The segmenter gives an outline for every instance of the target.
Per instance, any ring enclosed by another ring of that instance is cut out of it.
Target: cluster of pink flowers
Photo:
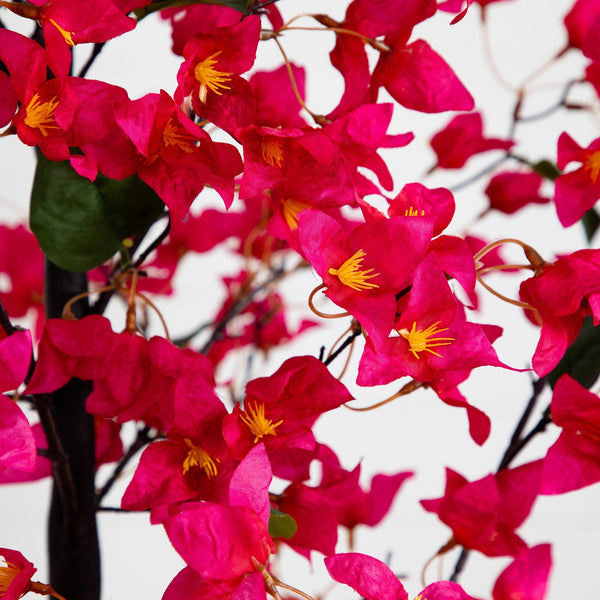
[[[583,147],[566,131],[558,137],[554,171],[519,156],[517,136],[499,138],[484,136],[484,117],[451,66],[415,31],[440,10],[452,13],[456,24],[478,3],[484,16],[493,0],[351,0],[341,22],[321,13],[309,18],[336,37],[329,59],[344,81],[344,92],[327,115],[312,114],[306,103],[304,68],[288,62],[273,71],[254,71],[259,41],[281,40],[293,21],[285,22],[275,3],[249,3],[244,15],[230,7],[195,3],[160,10],[172,28],[173,52],[182,58],[172,94],[162,89],[133,100],[122,87],[72,74],[72,50],[83,43],[101,44],[127,32],[157,3],[146,0],[0,2],[18,16],[36,21],[42,34],[34,38],[0,27],[0,127],[53,162],[67,161],[82,180],[139,178],[157,194],[169,215],[170,235],[137,265],[129,238],[118,257],[89,270],[90,292],[124,295],[128,304],[123,331],[99,313],[80,318],[44,319],[43,256],[32,233],[23,226],[1,226],[0,271],[10,283],[10,291],[0,291],[0,483],[26,482],[53,474],[55,431],[46,421],[32,425],[17,401],[49,396],[75,378],[93,383],[85,408],[95,418],[95,466],[123,460],[120,428],[131,421],[152,431],[120,504],[124,511],[149,511],[151,524],[161,525],[186,565],[164,592],[163,598],[259,600],[286,590],[308,597],[278,579],[272,563],[283,545],[310,560],[319,552],[332,579],[348,585],[365,599],[407,600],[408,592],[387,564],[365,553],[340,553],[338,530],[380,524],[411,471],[374,475],[367,490],[359,482],[361,466],[347,470],[334,450],[314,436],[314,425],[321,415],[355,400],[345,384],[327,368],[346,347],[335,344],[328,356],[291,356],[268,375],[248,377],[241,394],[231,385],[233,403],[224,402],[221,366],[240,349],[266,352],[317,326],[322,316],[348,319],[348,347],[361,337],[361,353],[353,382],[366,388],[395,383],[401,396],[426,387],[446,405],[463,409],[473,442],[484,445],[492,427],[487,415],[468,401],[460,387],[479,366],[521,371],[498,357],[494,345],[503,329],[466,318],[478,304],[484,274],[491,270],[528,270],[514,301],[541,329],[529,371],[552,381],[553,396],[543,423],[560,427],[560,435],[543,456],[471,481],[448,467],[444,494],[420,503],[452,531],[439,555],[457,546],[491,557],[510,557],[512,562],[496,577],[492,600],[543,600],[551,567],[550,544],[530,545],[518,532],[539,496],[568,493],[600,481],[600,398],[577,380],[567,364],[553,381],[551,376],[588,321],[600,321],[600,249],[581,249],[548,262],[523,241],[527,265],[504,264],[493,245],[449,233],[456,206],[451,190],[406,181],[399,191],[380,150],[403,149],[413,141],[413,132],[390,133],[395,109],[432,113],[461,111],[430,139],[436,170],[462,169],[473,156],[493,151],[520,164],[487,172],[487,210],[512,215],[529,205],[552,203],[564,228],[579,222],[600,198],[600,137]],[[147,297],[174,292],[175,274],[184,254],[208,252],[225,241],[244,265],[235,275],[223,276],[223,300],[207,328],[210,336],[202,348],[194,336],[175,345],[167,336],[145,336],[142,313],[156,305]],[[569,48],[589,58],[584,81],[600,92],[600,0],[576,0],[565,20]],[[31,582],[34,566],[15,550],[0,548],[0,598],[15,599],[30,591],[64,598],[49,586]],[[304,295],[316,316],[295,325],[288,317],[286,296],[274,287],[283,277],[310,266],[320,285]],[[457,582],[438,580],[419,592],[418,600],[474,600]],[[214,188],[224,206],[189,212],[204,187]],[[31,332],[10,324],[27,314],[35,319]],[[321,291],[343,313],[324,312]]]

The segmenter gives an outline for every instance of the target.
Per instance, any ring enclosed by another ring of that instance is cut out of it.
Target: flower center
[[[3,557],[2,560],[5,564],[5,566],[0,565],[0,596],[3,596],[8,589],[14,579],[21,570],[17,567],[11,563],[7,562]]]
[[[600,149],[586,154],[584,162],[584,169],[591,179],[592,183],[596,184],[600,171]]]
[[[185,474],[190,468],[198,466],[202,469],[209,479],[217,475],[217,468],[215,462],[220,462],[219,459],[214,459],[205,451],[200,447],[195,445],[187,438],[183,439],[190,449],[186,457],[183,462],[183,473]]]
[[[55,96],[50,100],[45,102],[41,101],[38,94],[36,92],[26,108],[26,116],[24,120],[25,124],[34,129],[39,129],[43,136],[46,137],[49,129],[61,129],[56,123],[54,116],[55,110],[59,102]]]
[[[281,167],[283,159],[283,140],[273,136],[267,136],[261,139],[261,144],[262,158],[265,162],[274,167]]]
[[[304,210],[310,208],[310,205],[302,201],[295,199],[284,199],[282,202],[282,211],[284,219],[291,230],[296,230],[298,227],[298,214]]]
[[[408,216],[412,217],[413,216],[422,216],[426,215],[424,210],[419,211],[411,206],[409,208],[405,210],[404,216]]]
[[[216,58],[222,51],[218,51],[197,64],[194,70],[194,77],[200,83],[199,94],[199,99],[202,103],[206,102],[208,90],[212,91],[218,95],[222,95],[222,89],[232,89],[226,83],[230,81],[232,73],[217,70],[213,67],[217,62]]]
[[[417,330],[415,321],[410,332],[405,328],[398,331],[399,334],[407,340],[410,346],[410,350],[417,359],[420,358],[418,353],[425,351],[440,357],[443,356],[430,348],[434,347],[448,345],[456,339],[449,337],[434,337],[439,333],[447,330],[449,328],[437,328],[439,321],[424,330]]]
[[[255,436],[254,443],[257,443],[260,439],[266,435],[276,435],[275,428],[282,424],[283,420],[273,424],[272,420],[266,418],[264,404],[256,403],[252,406],[248,402],[248,406],[240,413],[240,417],[245,424],[249,427],[251,433]]]
[[[362,262],[366,254],[361,248],[355,254],[343,263],[339,269],[329,268],[328,273],[332,275],[337,275],[341,283],[350,287],[358,291],[380,287],[377,285],[366,280],[379,276],[379,273],[372,273],[374,269],[361,270]]]
[[[173,145],[178,147],[186,153],[192,153],[196,147],[196,138],[184,129],[176,119],[176,117],[172,117],[167,124],[163,132],[163,141],[165,146]]]
[[[56,28],[60,33],[65,40],[65,41],[69,46],[73,46],[76,44],[75,43],[72,38],[72,33],[65,30],[53,19],[49,19],[49,22],[56,27]]]

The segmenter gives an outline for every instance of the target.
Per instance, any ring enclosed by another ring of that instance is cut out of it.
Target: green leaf
[[[271,507],[270,520],[269,518],[268,531],[269,535],[273,538],[282,538],[289,539],[296,533],[297,525],[294,519],[290,515],[280,511]]]
[[[553,181],[562,174],[555,164],[547,160],[541,160],[533,165],[534,171],[543,177],[549,179]]]
[[[588,242],[591,241],[595,233],[600,225],[600,217],[596,211],[592,208],[587,211],[583,216],[581,220],[584,227],[585,232]]]
[[[566,373],[588,389],[594,384],[600,374],[600,326],[594,326],[592,317],[586,317],[576,340],[567,350],[559,363],[548,375],[549,384],[553,387],[560,376]]]
[[[190,5],[199,4],[217,5],[226,6],[234,9],[241,13],[245,13],[249,4],[248,0],[155,0],[149,4],[133,11],[138,21],[152,13],[167,8],[174,8],[185,7]]]
[[[68,271],[79,272],[87,271],[103,263],[119,250],[124,239],[146,229],[164,212],[164,205],[155,192],[135,175],[121,181],[112,180],[100,175],[94,183],[77,174],[68,162],[53,162],[40,155],[36,170],[31,198],[30,225],[44,253],[54,264]]]

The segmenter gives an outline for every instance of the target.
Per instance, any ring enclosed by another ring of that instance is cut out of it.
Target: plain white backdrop
[[[529,374],[481,368],[461,389],[469,401],[486,412],[492,420],[492,435],[482,448],[469,439],[465,411],[444,406],[431,391],[421,391],[370,413],[353,413],[342,408],[323,417],[316,426],[316,438],[337,450],[347,470],[361,461],[365,486],[374,473],[413,470],[416,474],[402,489],[389,515],[377,529],[358,528],[355,549],[388,561],[402,579],[412,598],[421,590],[420,573],[424,564],[450,536],[450,530],[419,507],[418,499],[442,496],[446,465],[474,480],[494,470],[531,390]],[[539,498],[527,523],[519,530],[529,545],[553,542],[554,567],[547,600],[578,596],[594,597],[600,545],[600,485],[560,497]],[[150,527],[147,515],[99,514],[103,567],[103,600],[158,599],[182,564],[160,527]],[[515,86],[563,47],[567,41],[562,21],[571,4],[568,0],[513,0],[489,6],[489,40],[498,71]],[[443,13],[416,28],[412,38],[424,37],[455,69],[482,110],[487,136],[506,136],[515,100],[514,91],[501,84],[493,73],[482,42],[479,6],[473,6],[464,21],[450,27],[450,15]],[[125,87],[132,99],[162,89],[173,93],[180,59],[170,53],[169,27],[154,15],[144,20],[135,31],[108,44],[87,76]],[[578,225],[565,231],[558,223],[552,208],[535,206],[524,210],[517,218],[491,215],[471,227],[475,218],[485,207],[485,178],[456,194],[457,212],[449,233],[473,232],[491,239],[517,237],[537,248],[545,258],[584,247],[585,240]],[[219,276],[235,274],[238,264],[222,249],[213,256],[186,256],[176,280],[177,297],[156,300],[175,336],[208,319],[222,297]],[[427,142],[453,115],[424,115],[397,107],[390,133],[415,132],[416,139],[409,147],[385,152],[398,190],[406,183],[418,180],[430,187],[455,186],[499,156],[493,153],[471,159],[466,170],[423,177],[435,158]],[[0,493],[0,546],[19,549],[40,568],[39,579],[45,580],[45,526],[49,481],[1,488]],[[282,42],[291,60],[307,68],[308,106],[316,113],[326,113],[336,104],[344,84],[327,60],[335,39],[326,32],[287,32]],[[598,135],[598,120],[587,111],[568,115],[563,110],[548,118],[518,129],[518,152],[534,160],[555,158],[555,146],[559,133],[565,129],[584,146]],[[26,218],[34,165],[32,151],[11,138],[0,139],[0,210],[3,217],[14,222]],[[520,311],[482,292],[480,309],[470,319],[503,325],[505,333],[496,345],[500,358],[514,367],[527,367],[538,336]],[[255,358],[255,376],[269,374],[289,355],[314,354],[340,336],[347,324],[336,321],[323,330],[313,331],[266,358]],[[526,106],[529,115],[553,104],[560,94],[562,81],[581,77],[585,62],[573,52],[540,79]],[[281,579],[311,594],[321,593],[324,581],[321,557],[314,555],[314,568],[285,549],[276,566]],[[508,559],[488,559],[473,553],[461,580],[468,594],[484,599],[491,598],[491,585]],[[313,273],[305,272],[284,285],[294,319],[309,316],[305,298],[320,281]],[[325,12],[341,20],[346,4],[339,0],[294,2],[283,0],[278,5],[286,18],[300,12]],[[283,62],[273,41],[259,45],[257,69],[273,69]],[[387,390],[359,389],[348,376],[344,381],[363,405],[386,397]],[[525,452],[518,462],[540,457],[558,433],[552,430]],[[506,276],[496,281],[511,296],[517,295],[518,278]],[[117,507],[131,469],[105,503]],[[210,194],[203,193],[195,203],[195,211],[216,201]],[[448,577],[457,555],[452,553],[443,560],[443,575]],[[328,598],[354,597],[348,589],[338,586]],[[585,91],[575,93],[583,101],[595,101],[593,94]],[[428,582],[438,576],[439,563],[428,570]],[[532,425],[550,400],[544,395]],[[245,364],[242,358],[228,368],[236,369]],[[342,534],[338,551],[348,549]],[[0,14],[6,22],[15,22],[3,10]],[[122,315],[119,306],[113,306],[110,314]]]

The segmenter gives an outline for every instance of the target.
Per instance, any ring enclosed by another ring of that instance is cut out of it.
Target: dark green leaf
[[[290,515],[280,511],[271,507],[271,511],[268,528],[269,535],[273,538],[282,538],[289,539],[294,535],[297,529],[297,525],[294,519]]]
[[[564,374],[568,374],[585,387],[589,389],[594,383],[600,374],[600,326],[594,326],[592,317],[586,317],[580,332],[574,343],[568,348],[560,362],[548,375],[549,384],[553,387],[560,376]]]
[[[533,170],[543,177],[549,179],[553,181],[562,174],[555,164],[547,160],[542,160],[533,165]]]
[[[134,11],[136,17],[138,21],[152,13],[167,8],[175,8],[184,7],[195,4],[202,4],[226,6],[234,9],[242,13],[246,13],[248,2],[247,0],[155,0],[149,4]]]
[[[68,162],[53,162],[40,155],[36,171],[31,198],[30,225],[45,255],[55,264],[63,269],[75,272],[87,271],[99,265],[117,252],[121,246],[122,240],[143,230],[152,224],[164,210],[164,205],[153,190],[135,176],[122,181],[116,181],[100,176],[94,183],[77,174]]]
[[[592,208],[587,211],[584,215],[581,220],[585,230],[586,235],[588,242],[592,239],[595,233],[600,225],[600,217],[596,211]]]

